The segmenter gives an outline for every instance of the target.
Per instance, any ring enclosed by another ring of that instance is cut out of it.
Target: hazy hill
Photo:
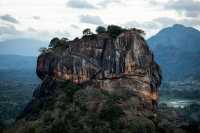
[[[29,56],[12,55],[11,55],[0,55],[0,69],[14,70],[25,69],[35,69],[36,61],[37,57]]]
[[[148,38],[148,43],[153,51],[157,61],[161,66],[164,75],[164,79],[173,80],[182,80],[187,78],[198,79],[200,78],[198,74],[200,71],[200,31],[197,30],[191,27],[186,27],[182,25],[177,24],[170,27],[162,29],[159,33],[158,33],[154,36],[149,39]]]
[[[1,56],[2,54],[7,55],[18,55],[33,56],[37,56],[39,54],[38,49],[41,47],[48,46],[48,42],[37,40],[32,39],[28,39],[20,38],[21,39],[16,39],[8,40],[1,42],[0,43],[0,48],[1,46],[0,52]]]

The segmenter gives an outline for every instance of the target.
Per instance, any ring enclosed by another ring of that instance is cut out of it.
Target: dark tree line
[[[145,32],[143,30],[134,28],[129,29],[123,28],[119,26],[115,25],[108,25],[107,28],[106,28],[102,26],[98,26],[96,29],[96,33],[98,34],[102,34],[106,33],[110,35],[111,37],[115,39],[118,36],[122,33],[128,30],[131,30],[136,32],[141,35],[145,35]],[[49,45],[48,48],[44,48],[44,47],[39,50],[42,53],[47,52],[56,48],[58,48],[65,47],[65,46],[69,40],[68,38],[64,38],[58,39],[60,38],[56,37],[51,40]],[[90,28],[85,28],[87,29],[84,29],[82,33],[83,33],[83,37],[88,37],[92,38],[96,36],[97,35],[93,33]],[[75,40],[79,39],[80,38],[76,38]]]
[[[115,25],[108,25],[110,26],[106,26],[108,27],[106,28],[102,26],[98,26],[96,29],[96,33],[98,34],[107,33],[113,38],[115,38],[123,32],[128,31],[126,30],[131,30],[136,32],[141,35],[145,35],[145,32],[143,30],[134,28],[129,29],[123,28],[119,26]],[[91,32],[91,29],[87,28],[84,30],[83,31],[83,36],[88,36],[93,35],[93,32]]]

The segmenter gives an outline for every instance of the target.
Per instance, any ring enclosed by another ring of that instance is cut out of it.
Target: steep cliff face
[[[40,86],[34,91],[32,99],[21,113],[13,127],[6,129],[4,133],[170,133],[183,133],[198,132],[199,130],[190,131],[191,126],[186,123],[182,115],[173,110],[161,106],[158,110],[155,110],[158,99],[158,91],[161,81],[160,69],[154,60],[152,52],[149,49],[144,39],[135,31],[129,30],[119,35],[116,39],[112,39],[107,33],[83,37],[82,39],[77,39],[73,41],[68,41],[58,47],[51,48],[44,52],[38,57],[37,66],[37,75],[43,80]]]
[[[81,39],[77,39],[73,41],[68,41],[62,49],[56,49],[52,52],[43,53],[38,57],[37,66],[37,75],[43,80],[47,75],[52,77],[55,79],[70,80],[77,84],[81,84],[85,89],[88,86],[92,86],[95,88],[106,90],[112,92],[119,88],[123,88],[130,89],[140,98],[151,107],[157,102],[158,98],[158,89],[160,85],[161,81],[161,76],[159,67],[154,60],[152,52],[149,49],[144,39],[136,31],[130,30],[121,34],[115,39],[111,38],[108,34],[100,34],[92,37],[86,36]]]

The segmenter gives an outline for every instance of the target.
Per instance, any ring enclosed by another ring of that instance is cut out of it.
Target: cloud
[[[196,26],[200,26],[200,21],[199,19],[189,18],[176,20],[172,18],[166,17],[161,17],[151,20],[159,24],[160,24],[161,27],[165,27],[170,26],[176,24],[183,24],[183,25],[195,27]]]
[[[144,30],[146,34],[145,38],[148,38],[156,33],[157,33],[157,32],[160,28],[158,24],[156,22],[150,21],[141,22],[135,21],[130,21],[122,25],[125,26],[127,28],[138,28]]]
[[[200,15],[200,11],[187,11],[189,12],[185,12],[185,16],[195,18],[195,17],[199,17]]]
[[[123,25],[126,27],[133,27],[137,28],[152,29],[157,29],[158,27],[158,25],[152,21],[139,22],[137,21],[130,21],[125,24]]]
[[[67,6],[72,8],[85,9],[95,9],[97,8],[85,0],[70,0],[67,2]]]
[[[37,30],[31,27],[30,26],[27,30],[30,32],[37,32]]]
[[[17,38],[15,37],[22,35],[22,32],[16,29],[14,26],[10,25],[6,25],[4,26],[0,26],[0,41],[9,39],[13,38]]]
[[[200,20],[198,19],[181,19],[183,20],[179,20],[179,24],[180,23],[187,26],[200,26]]]
[[[167,9],[171,10],[180,11],[183,13],[184,13],[185,16],[190,17],[196,17],[200,15],[200,1],[192,0],[179,0],[175,1],[168,1],[168,2],[164,4],[164,8]]]
[[[0,16],[0,19],[11,23],[18,24],[19,22],[17,19],[8,14],[2,16]]]
[[[32,38],[42,40],[47,40],[47,41],[54,37],[58,37],[60,38],[64,37],[68,38],[72,35],[70,33],[65,30],[57,30],[53,32],[46,30],[38,30],[33,27],[29,27],[28,29],[24,30],[22,35],[18,37],[25,38]]]
[[[38,20],[41,18],[38,16],[33,16],[33,19]]]
[[[80,22],[90,24],[99,25],[103,25],[104,23],[100,17],[98,16],[82,15],[80,17]]]
[[[100,2],[99,1],[98,5],[105,8],[106,7],[111,4],[114,3],[121,3],[121,0],[104,0]]]
[[[75,29],[79,29],[79,26],[75,25],[76,24],[71,24],[70,26]]]
[[[13,26],[9,25],[5,26],[0,26],[0,36],[3,35],[7,34],[5,35],[12,34],[13,35],[21,33],[20,31],[16,30],[17,29]]]
[[[156,5],[160,5],[162,3],[154,0],[150,0],[149,2],[150,4],[155,6]]]
[[[8,25],[3,25],[5,26],[0,26],[0,41],[13,39],[20,38],[31,38],[39,40],[43,40],[44,41],[49,40],[54,37],[56,36],[60,38],[64,37],[68,37],[67,38],[71,36],[68,32],[64,30],[65,31],[59,31],[51,32],[47,30],[38,30],[33,27],[30,27],[24,30],[19,30],[14,27],[16,26]]]
[[[153,22],[159,23],[161,26],[167,26],[172,25],[178,22],[174,19],[167,17],[158,17],[160,18],[153,19]]]
[[[56,36],[60,38],[64,38],[63,37],[67,38],[71,37],[71,35],[68,31],[64,30],[66,31],[56,31],[55,34],[51,34],[55,37]]]
[[[198,19],[193,18],[179,19],[178,20],[176,19],[171,18],[167,17],[159,17],[152,20],[143,22],[134,21],[130,21],[122,25],[128,28],[133,28],[131,27],[139,28],[143,30],[147,33],[147,38],[153,35],[163,28],[171,26],[175,24],[180,24],[191,27],[196,27],[200,26],[200,20]]]

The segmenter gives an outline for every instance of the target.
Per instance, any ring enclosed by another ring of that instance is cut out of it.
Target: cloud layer
[[[164,8],[165,6],[165,9],[169,9],[182,12],[182,13],[188,17],[198,17],[200,14],[200,1],[192,0],[179,0],[175,1],[169,1],[165,4]]]
[[[177,23],[182,24],[200,29],[200,0],[56,0],[44,0],[46,1],[38,0],[1,0],[0,17],[0,38],[3,37],[6,39],[6,36],[12,37],[21,36],[29,36],[34,38],[49,39],[54,36],[63,36],[67,37],[71,39],[82,36],[82,32],[80,32],[86,28],[90,28],[93,32],[98,25],[106,25],[113,24],[122,26],[127,27],[134,27],[143,29],[147,33],[146,36],[150,37],[161,29],[172,25]]]
[[[67,6],[72,8],[85,9],[93,9],[97,8],[85,0],[70,0],[67,2]]]
[[[100,17],[98,16],[85,15],[81,15],[80,18],[80,22],[83,23],[91,24],[98,25],[103,25],[104,23]]]
[[[18,24],[19,22],[17,19],[8,14],[0,16],[0,19],[11,23]]]
[[[98,3],[98,5],[102,7],[103,8],[104,8],[110,5],[111,4],[115,3],[118,4],[122,4],[121,1],[122,0],[104,0]]]
[[[11,25],[7,26],[0,26],[0,35],[8,34],[6,35],[10,34],[15,35],[16,34],[20,34],[20,31],[16,30],[17,29],[13,26],[9,26]]]

